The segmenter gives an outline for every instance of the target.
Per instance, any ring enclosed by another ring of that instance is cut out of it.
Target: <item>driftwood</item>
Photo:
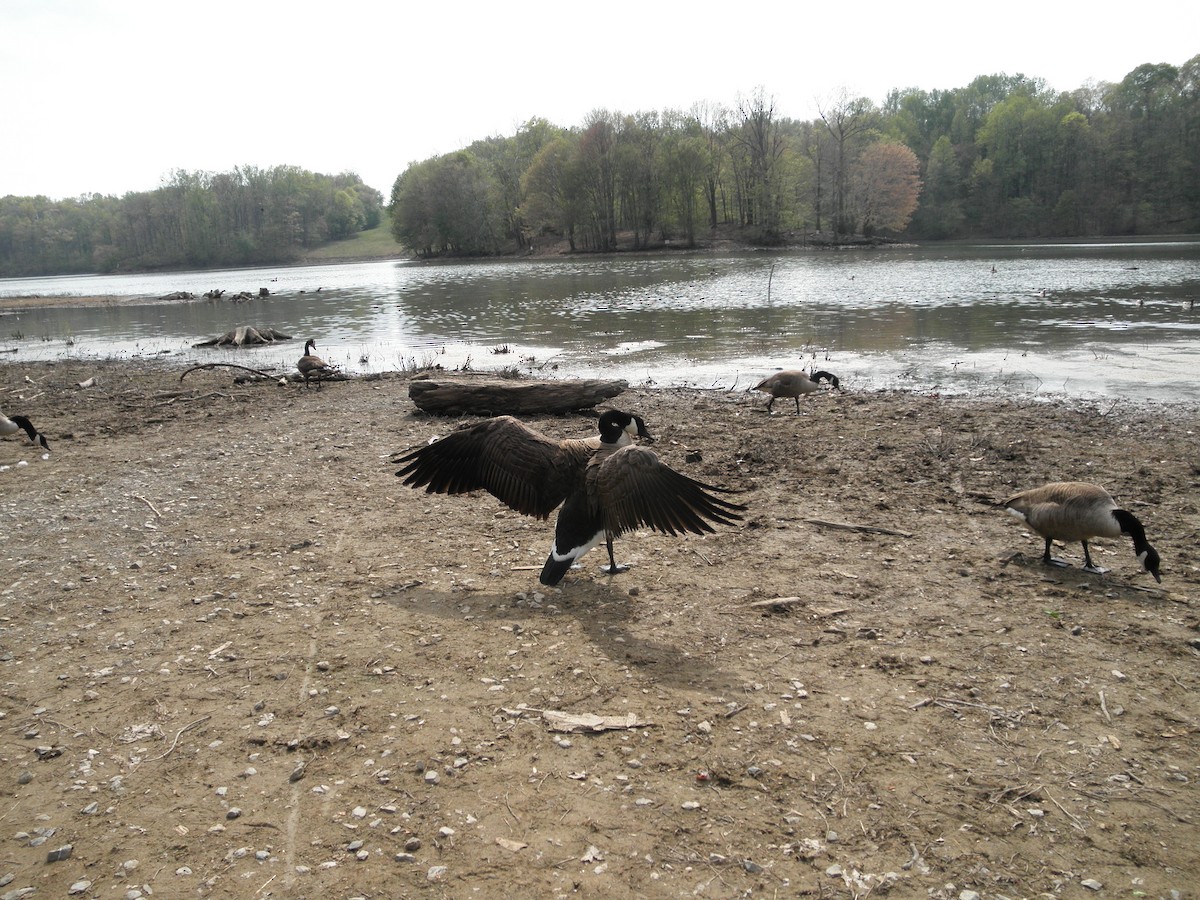
[[[255,374],[264,378],[275,378],[276,376],[270,373],[248,367],[230,363],[207,363],[194,366],[184,371],[180,376],[181,383],[188,373],[199,370],[211,370],[217,367],[232,368],[241,370]]]
[[[876,526],[847,523],[841,523],[807,517],[804,521],[817,526],[863,533],[869,533],[898,536],[907,538],[911,538],[913,534],[909,532]]]
[[[425,412],[444,415],[559,414],[592,407],[621,393],[629,386],[624,380],[570,380],[562,381],[520,380],[467,376],[437,378],[417,378],[410,383],[409,396],[416,406]]]
[[[272,328],[256,328],[252,326],[240,326],[216,338],[196,343],[193,347],[226,346],[240,347],[246,345],[259,345],[272,343],[276,341],[291,340],[291,336],[277,331]]]

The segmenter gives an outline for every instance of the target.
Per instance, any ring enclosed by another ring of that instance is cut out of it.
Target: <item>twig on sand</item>
[[[199,370],[209,370],[219,367],[225,367],[243,370],[266,378],[273,379],[277,377],[276,375],[241,365],[229,363],[206,363],[191,367],[183,372],[180,377],[180,381],[183,381],[187,374]]]
[[[154,757],[147,761],[155,761],[164,758],[174,750],[182,734],[192,728],[212,718],[212,715],[206,715],[186,725],[177,732],[171,746],[163,753]]]
[[[842,530],[899,536],[908,538],[912,537],[913,533],[876,526],[834,522],[818,519],[808,518],[803,520],[814,525]]]
[[[163,517],[162,513],[145,497],[134,494],[133,498],[144,503],[153,511],[157,518],[162,519]]]

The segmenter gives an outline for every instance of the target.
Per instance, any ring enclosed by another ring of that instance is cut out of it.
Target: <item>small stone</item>
[[[959,896],[959,900],[980,900],[981,895],[976,891],[967,889],[960,892]]]
[[[242,814],[242,810],[238,807],[231,807],[226,814],[226,820],[233,820],[239,818]]]
[[[428,784],[434,785],[439,783],[440,777],[437,771],[429,768],[424,774],[424,781]]]
[[[361,806],[356,806],[352,811],[352,816],[359,819],[365,818],[368,812],[366,808]],[[356,847],[351,849],[357,849]]]
[[[184,877],[192,875],[193,871],[190,867],[186,866],[181,866],[176,869],[174,874],[177,876]]]
[[[54,850],[49,851],[47,855],[47,862],[50,863],[64,861],[70,858],[73,852],[73,845],[68,844]]]
[[[31,783],[33,779],[33,774],[28,770],[23,770],[19,775],[17,780],[19,785],[25,785]]]
[[[1099,891],[1103,888],[1103,884],[1099,881],[1094,879],[1085,879],[1081,881],[1081,885],[1088,890]]]
[[[700,808],[701,804],[696,801],[685,801],[681,804],[681,808],[685,810],[695,810]]]
[[[748,859],[742,861],[742,866],[743,870],[750,874],[758,874],[763,872],[764,870],[762,866]]]
[[[356,858],[360,861],[365,861],[369,859],[370,855],[369,851],[364,849],[360,849],[356,854]]]
[[[347,850],[352,852],[360,850],[364,845],[364,841],[360,840],[356,840],[351,842],[347,845]]]
[[[438,830],[439,836],[444,838],[448,838],[454,836],[456,832],[452,827],[444,826]]]
[[[413,854],[405,852],[397,853],[394,858],[396,862],[407,863],[416,863],[416,858]]]
[[[92,887],[92,882],[88,880],[80,880],[71,885],[68,890],[68,894],[74,895],[87,892]]]
[[[825,871],[826,874],[832,877],[839,877],[842,875],[843,871],[842,867],[838,864],[832,864]]]
[[[434,882],[440,881],[444,877],[448,870],[448,867],[443,865],[437,865],[429,868],[426,875],[427,881]]]
[[[411,837],[404,843],[404,849],[409,852],[414,852],[418,850],[422,847],[422,843],[420,839],[416,837]]]
[[[139,860],[135,859],[130,859],[121,864],[122,869],[127,873],[132,872],[138,868],[140,864]]]

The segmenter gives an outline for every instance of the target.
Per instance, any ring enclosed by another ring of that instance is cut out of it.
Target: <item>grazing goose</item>
[[[309,339],[305,345],[305,353],[297,363],[297,367],[304,380],[307,389],[309,383],[309,379],[315,377],[317,381],[319,390],[323,378],[337,373],[337,367],[329,365],[322,359],[312,353],[316,346],[314,339]]]
[[[0,436],[8,436],[14,434],[19,430],[24,430],[31,442],[49,453],[50,449],[45,437],[35,429],[29,419],[24,416],[16,415],[10,418],[0,413]]]
[[[1016,494],[1004,501],[1007,511],[1026,522],[1031,528],[1045,538],[1044,563],[1066,566],[1066,562],[1051,557],[1052,540],[1081,542],[1084,552],[1085,570],[1102,574],[1108,570],[1095,566],[1090,557],[1088,542],[1093,537],[1117,537],[1124,533],[1132,537],[1135,553],[1144,568],[1161,584],[1159,553],[1147,541],[1143,525],[1131,512],[1119,507],[1110,494],[1100,486],[1084,482],[1054,482]]]
[[[542,584],[555,586],[578,559],[602,541],[606,541],[610,564],[602,570],[614,575],[629,568],[616,565],[612,542],[617,535],[641,526],[672,534],[714,532],[710,522],[734,524],[744,506],[728,502],[709,493],[727,491],[694,480],[664,465],[653,451],[632,444],[634,435],[653,442],[641,417],[610,409],[599,417],[599,438],[554,440],[507,416],[489,419],[393,459],[405,465],[396,473],[408,485],[434,493],[457,494],[484,488],[515,511],[544,520],[562,504],[556,525],[555,540],[539,578]]]
[[[800,414],[799,396],[818,391],[821,379],[826,379],[836,389],[840,389],[839,379],[834,375],[824,371],[814,371],[811,375],[801,370],[792,370],[775,373],[754,386],[754,390],[770,393],[771,397],[766,410],[770,412],[776,399],[783,397],[794,398],[796,405],[796,414]]]

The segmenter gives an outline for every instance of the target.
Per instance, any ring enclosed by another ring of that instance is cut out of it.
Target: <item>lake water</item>
[[[220,361],[283,371],[292,369],[306,338],[316,338],[320,355],[354,373],[397,370],[437,364],[483,371],[509,369],[552,377],[622,377],[634,384],[744,389],[775,369],[815,366],[836,373],[848,389],[904,388],[962,394],[1199,401],[1200,392],[1200,241],[1064,244],[979,244],[881,250],[642,256],[439,264],[406,261],[119,276],[90,276],[0,280],[0,352],[0,361],[151,357],[184,363]],[[245,350],[199,349],[191,345],[242,325],[270,326],[297,338],[292,342]],[[105,305],[4,311],[2,298],[27,295],[136,297]],[[272,296],[243,303],[198,301],[164,303],[153,300],[180,289],[199,295],[211,288],[256,292],[267,287]]]

